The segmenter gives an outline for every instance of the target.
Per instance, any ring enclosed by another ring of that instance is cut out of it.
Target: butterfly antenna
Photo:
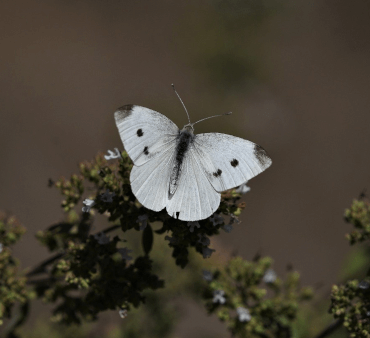
[[[229,112],[219,115],[217,115],[205,118],[198,121],[192,124],[193,125],[200,122],[211,118],[223,116],[227,115],[231,115],[232,113],[233,112]]]
[[[183,106],[187,114],[188,120],[189,120],[189,124],[191,124],[189,115],[187,110],[181,98],[177,92],[175,88],[174,84],[171,84],[172,87],[176,94]]]

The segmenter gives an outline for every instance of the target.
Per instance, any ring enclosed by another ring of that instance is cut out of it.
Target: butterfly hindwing
[[[186,221],[195,221],[207,218],[213,214],[217,209],[220,203],[221,196],[212,186],[208,180],[205,173],[202,169],[201,165],[195,155],[196,155],[193,145],[190,146],[182,162],[181,173],[176,191],[173,195],[170,195],[166,207],[168,214],[175,218]]]
[[[176,140],[179,130],[177,126],[169,119],[165,116],[153,110],[139,106],[133,105],[127,105],[118,109],[114,114],[117,127],[125,149],[135,165],[140,166],[161,154],[172,147]]]
[[[201,163],[202,169],[215,190],[219,192],[227,190],[238,186],[244,183],[268,168],[272,162],[270,158],[262,147],[252,142],[240,138],[225,134],[217,133],[195,134],[194,147],[196,151],[196,155]]]

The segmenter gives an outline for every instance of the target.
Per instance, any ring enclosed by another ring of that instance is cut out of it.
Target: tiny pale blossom
[[[140,230],[144,230],[146,228],[148,219],[148,215],[144,214],[145,215],[139,215],[136,221],[136,223],[139,223],[140,224],[139,228]]]
[[[251,190],[251,188],[247,186],[247,183],[249,182],[245,182],[236,189],[235,188],[235,192],[242,194],[245,194]]]
[[[211,271],[207,270],[203,269],[205,270],[202,270],[203,279],[209,282],[211,282],[213,279],[213,275]]]
[[[238,217],[233,214],[230,214],[230,224],[234,224],[235,222],[239,224],[240,222],[241,224],[241,222]]]
[[[249,310],[243,307],[238,307],[236,311],[237,311],[239,321],[242,322],[249,322],[251,320],[251,316]]]
[[[128,315],[128,311],[125,309],[121,309],[120,311],[119,309],[119,314],[122,319],[126,318]]]
[[[108,203],[112,203],[113,202],[113,198],[115,195],[115,193],[114,192],[110,192],[110,191],[108,188],[107,191],[100,195],[100,199],[104,202]]]
[[[97,240],[98,244],[103,245],[108,244],[110,241],[109,235],[108,237],[104,232],[101,232],[94,235],[95,240]]]
[[[198,221],[189,221],[187,224],[187,226],[190,228],[190,232],[194,232],[194,227],[200,228],[200,225]]]
[[[213,249],[211,249],[207,247],[206,247],[202,249],[203,258],[210,258],[212,254],[215,250]]]
[[[121,158],[121,154],[119,150],[117,149],[119,148],[114,148],[114,152],[110,150],[108,150],[108,154],[110,155],[104,155],[104,158],[107,160]]]
[[[93,206],[95,205],[95,201],[90,199],[86,199],[83,201],[84,207],[82,209],[83,212],[88,213]]]
[[[210,240],[207,236],[200,234],[198,234],[198,243],[200,243],[205,246],[208,246],[210,244]]]
[[[360,282],[358,286],[359,289],[365,290],[369,289],[370,285],[367,281],[364,280]]]
[[[277,276],[274,270],[272,269],[268,269],[265,273],[264,278],[263,276],[263,281],[266,283],[272,283],[276,280]]]
[[[216,290],[214,291],[213,292],[213,303],[215,303],[224,304],[226,301],[225,296],[225,292],[222,290]]]
[[[219,224],[222,224],[224,221],[223,217],[222,217],[218,214],[214,213],[210,218],[210,220],[213,224],[215,226]]]
[[[134,250],[130,250],[127,248],[121,248],[117,250],[121,255],[122,258],[127,261],[132,260],[132,257],[128,255]]]

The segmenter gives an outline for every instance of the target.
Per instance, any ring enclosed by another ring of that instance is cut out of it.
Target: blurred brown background
[[[113,118],[114,109],[124,104],[134,103],[160,111],[181,127],[187,122],[186,115],[169,84],[175,83],[193,121],[232,110],[233,115],[197,124],[196,132],[224,132],[245,138],[262,145],[273,159],[272,167],[249,183],[253,190],[244,197],[247,205],[242,217],[243,222],[229,234],[223,233],[218,239],[227,252],[236,251],[249,260],[258,250],[274,258],[276,271],[283,273],[288,262],[300,271],[305,284],[323,283],[325,293],[336,280],[344,258],[350,249],[343,235],[350,229],[342,220],[343,210],[369,184],[370,66],[370,4],[368,0],[273,1],[211,0],[202,2],[90,0],[91,1],[1,1],[0,6],[0,91],[1,113],[0,135],[1,181],[0,207],[17,215],[29,231],[16,253],[25,268],[46,257],[46,251],[35,241],[35,232],[62,218],[58,191],[47,187],[47,180],[76,172],[78,161],[92,158],[97,152],[122,146]],[[218,321],[206,317],[204,310],[188,303],[185,317],[178,327],[178,337],[186,337]],[[213,330],[224,330],[223,326],[215,326]]]

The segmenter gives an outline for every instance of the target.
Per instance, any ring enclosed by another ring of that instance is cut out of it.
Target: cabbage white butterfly
[[[181,131],[168,117],[150,109],[135,105],[126,105],[118,109],[114,114],[117,127],[125,149],[134,164],[130,176],[132,192],[143,206],[154,211],[159,211],[165,208],[170,216],[186,221],[197,221],[207,218],[216,211],[220,203],[221,196],[220,192],[237,187],[263,171],[271,165],[272,161],[261,146],[240,138],[220,133],[208,133],[195,135],[193,125],[210,117],[191,123],[188,112],[180,97],[172,85],[187,114],[189,122]]]

